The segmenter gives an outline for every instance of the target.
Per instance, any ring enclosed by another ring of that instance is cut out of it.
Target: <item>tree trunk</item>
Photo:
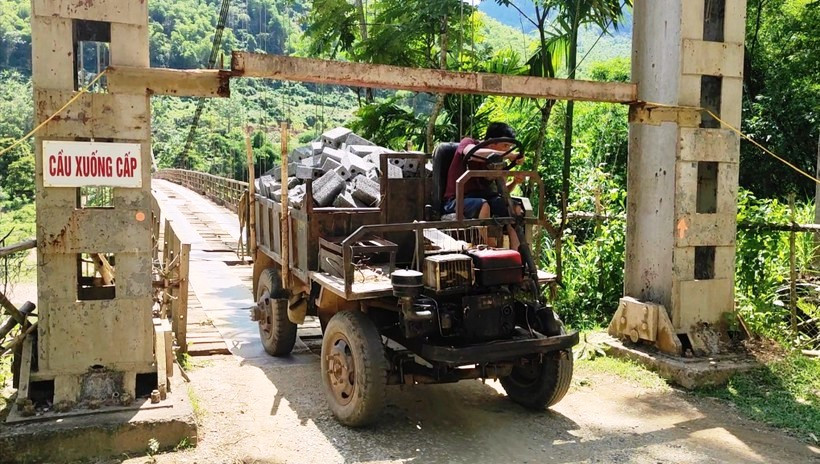
[[[436,101],[430,115],[426,130],[426,150],[431,153],[434,145],[434,133],[436,121],[445,103],[446,94],[437,94]],[[448,19],[445,15],[441,21],[440,50],[440,69],[447,70],[448,35]]]
[[[368,38],[368,32],[366,18],[365,14],[362,0],[355,0],[355,5],[357,9],[361,38],[362,42],[366,42]],[[367,104],[373,103],[374,99],[374,94],[372,88],[365,88],[365,100]]]
[[[565,228],[567,220],[567,211],[569,200],[569,190],[572,146],[573,126],[574,104],[574,100],[568,100],[566,107],[565,132],[562,177],[562,202],[561,209],[562,213],[561,224],[563,230]],[[578,12],[579,0],[574,0],[574,7],[571,20],[572,22],[571,27],[569,56],[568,61],[569,72],[568,79],[575,79],[577,62],[577,43],[579,24]]]

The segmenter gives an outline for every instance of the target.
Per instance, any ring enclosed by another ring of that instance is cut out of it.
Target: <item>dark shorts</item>
[[[465,195],[464,202],[464,217],[467,219],[477,218],[482,207],[485,203],[489,203],[491,211],[491,216],[500,217],[504,217],[508,216],[508,208],[505,200],[498,194],[493,192],[485,194],[478,192],[473,192]],[[456,207],[456,201],[454,197],[445,203],[444,210],[444,214],[451,214],[455,213]]]

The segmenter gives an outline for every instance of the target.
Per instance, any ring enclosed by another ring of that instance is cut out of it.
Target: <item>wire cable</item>
[[[61,107],[55,112],[25,135],[0,151],[0,156],[1,156],[8,152],[34,135],[47,124],[72,104],[84,94],[89,92],[89,89],[107,73],[108,69],[106,69],[100,72],[89,84],[82,88],[70,99]]]

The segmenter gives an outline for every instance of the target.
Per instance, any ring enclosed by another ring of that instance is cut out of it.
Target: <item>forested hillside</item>
[[[627,107],[617,105],[576,103],[573,124],[566,125],[566,103],[478,96],[415,94],[263,80],[233,80],[231,98],[208,100],[190,153],[181,156],[197,102],[191,98],[153,97],[153,151],[160,167],[180,166],[241,179],[246,178],[243,132],[248,123],[262,126],[253,136],[257,171],[268,170],[278,159],[278,132],[263,130],[286,118],[293,123],[294,144],[309,140],[328,127],[345,124],[381,145],[431,150],[431,144],[469,134],[480,135],[490,120],[505,120],[514,126],[528,153],[526,168],[539,169],[547,187],[545,201],[551,214],[559,215],[563,190],[567,188],[569,210],[592,211],[598,208],[617,218],[624,213],[627,146]],[[576,67],[578,78],[629,82],[630,8],[623,8],[621,16],[584,17],[579,23],[576,66],[569,66],[570,34],[557,19],[566,13],[562,2],[550,2],[550,13],[540,18],[520,0],[525,17],[504,2],[484,1],[477,10],[462,0],[370,0],[233,0],[221,49],[225,55],[235,49],[410,66],[564,78]],[[805,170],[813,172],[817,148],[820,101],[820,8],[815,0],[748,1],[748,11],[743,130]],[[604,321],[622,292],[624,224],[616,220],[595,230],[587,224],[574,225],[565,243],[565,290],[557,304],[584,324]],[[0,6],[0,148],[29,130],[32,124],[29,0],[4,0]],[[191,68],[206,66],[221,0],[149,0],[152,66]],[[806,199],[813,191],[813,184],[746,143],[742,146],[741,185],[752,192],[743,192],[742,215],[782,214],[782,203],[754,200],[758,198],[784,198],[791,191]],[[4,211],[18,211],[33,199],[33,158],[31,145],[22,145],[0,159],[0,198]],[[759,292],[752,282],[781,271],[762,267],[756,253],[779,253],[776,240],[739,257],[758,269],[739,279],[739,294]],[[98,54],[88,52],[82,66],[94,73]],[[573,128],[571,149],[565,150],[564,136],[568,126]],[[541,258],[549,268],[556,263],[551,251]],[[545,34],[541,43],[535,25],[540,22]],[[617,31],[611,25],[613,19],[621,25]],[[106,65],[104,48],[99,65]]]

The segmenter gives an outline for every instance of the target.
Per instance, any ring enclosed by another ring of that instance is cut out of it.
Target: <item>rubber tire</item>
[[[270,337],[265,334],[260,321],[259,326],[260,338],[265,351],[272,356],[284,356],[291,353],[295,344],[297,333],[297,325],[290,321],[286,311],[277,311],[276,305],[272,305],[271,324]],[[267,268],[260,275],[257,287],[257,300],[258,302],[267,290],[272,298],[286,298],[286,294],[282,288],[279,270],[275,268]]]
[[[510,376],[501,378],[500,382],[511,400],[529,409],[536,410],[544,410],[556,404],[566,395],[571,383],[573,372],[573,357],[571,348],[554,354],[555,356],[546,357],[540,367],[540,372],[536,381],[528,385],[522,385],[513,378],[515,371]]]
[[[323,388],[331,410],[341,424],[351,427],[360,427],[372,424],[379,416],[385,405],[388,368],[388,363],[381,337],[374,323],[363,313],[357,310],[348,310],[336,313],[330,320],[324,333],[321,354],[321,368]],[[341,333],[348,341],[352,352],[355,369],[355,392],[349,404],[343,405],[336,402],[330,384],[328,372],[328,357],[331,347],[331,340],[335,333]]]

